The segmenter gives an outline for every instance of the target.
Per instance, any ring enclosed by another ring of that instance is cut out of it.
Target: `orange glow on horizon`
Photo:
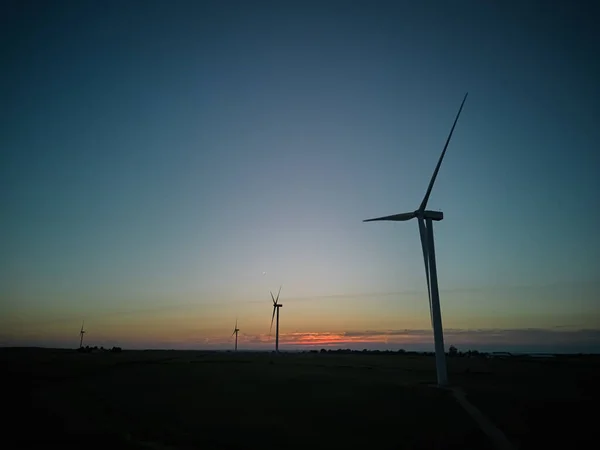
[[[415,342],[420,336],[401,335],[389,336],[383,333],[370,336],[361,335],[359,336],[350,336],[344,333],[314,332],[306,333],[289,333],[284,336],[282,342],[287,345],[308,346],[320,346],[367,343],[370,344],[390,344],[399,345],[403,343]]]

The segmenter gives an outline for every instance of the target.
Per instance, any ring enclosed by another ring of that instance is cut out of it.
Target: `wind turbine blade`
[[[274,297],[272,292],[270,290],[270,292],[273,302],[274,306],[276,303],[276,301]]]
[[[425,268],[427,282],[428,294],[429,306],[430,316],[430,320],[433,327],[433,321],[432,312],[430,280],[428,247],[427,234],[425,224],[423,218],[418,220],[419,225],[419,229]]]
[[[273,308],[272,321],[271,319],[270,333],[268,334],[271,334],[273,322],[275,315],[276,310],[276,306],[274,306]]]
[[[419,208],[419,211],[424,211],[426,207],[429,198],[435,181],[448,146],[459,117],[463,108],[465,102],[468,95],[467,92],[464,97],[454,122],[442,152],[439,160],[435,169],[424,198]]]
[[[280,293],[282,286],[280,286],[277,297],[276,298],[276,302],[277,304],[280,294]]]
[[[82,321],[81,333],[82,331],[83,333],[84,325],[84,321]]]
[[[404,213],[392,215],[376,218],[371,219],[363,220],[363,222],[382,221],[407,221],[413,219],[417,215],[413,212],[409,213]]]
[[[234,335],[236,333],[235,329],[230,337]]]

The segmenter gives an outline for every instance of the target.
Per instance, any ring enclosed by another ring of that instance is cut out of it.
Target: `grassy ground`
[[[64,446],[104,444],[112,448],[241,449],[297,448],[486,449],[492,447],[448,392],[429,387],[435,380],[434,357],[404,355],[336,354],[286,354],[216,353],[161,351],[85,354],[70,351],[30,349],[2,349],[0,359],[8,378],[8,400],[5,404],[13,423],[7,427],[17,448],[29,448],[36,443],[59,443]],[[591,358],[540,360],[480,360],[458,358],[449,360],[450,380],[463,387],[472,403],[497,424],[519,448],[527,449],[556,444],[562,440],[573,449],[593,435],[585,425],[588,407],[599,399],[598,391],[591,381],[600,367],[600,359]]]

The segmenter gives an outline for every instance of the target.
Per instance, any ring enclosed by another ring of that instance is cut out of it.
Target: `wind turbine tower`
[[[237,351],[238,341],[238,332],[240,331],[237,326],[237,318],[236,320],[235,327],[233,332],[231,336],[233,336],[235,333],[235,351]]]
[[[80,332],[80,349],[82,346],[83,340],[85,332],[84,329],[84,322],[83,320]]]
[[[276,325],[276,338],[275,349],[277,354],[279,352],[278,348],[279,336],[279,310],[283,305],[279,303],[278,302],[281,289],[281,285],[277,296],[275,299],[272,292],[270,292],[272,298],[273,304],[273,312],[272,317],[271,326],[270,330],[272,330],[273,321],[275,317],[275,315],[277,316]]]
[[[434,336],[437,375],[438,385],[445,387],[448,383],[443,334],[441,311],[438,286],[433,229],[433,221],[441,221],[443,217],[443,212],[426,210],[428,200],[451,138],[467,97],[468,93],[464,97],[432,177],[425,195],[418,209],[413,212],[403,213],[366,220],[362,222],[379,221],[407,221],[417,217],[424,262],[429,296],[430,312]]]

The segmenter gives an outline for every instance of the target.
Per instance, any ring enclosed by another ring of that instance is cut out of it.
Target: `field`
[[[4,374],[5,438],[11,445],[2,448],[32,448],[37,444],[60,444],[63,449],[84,446],[131,449],[302,449],[306,448],[383,449],[492,449],[492,444],[447,390],[434,389],[435,371],[433,356],[386,354],[291,353],[287,354],[177,351],[124,351],[120,353],[80,353],[68,350],[32,349],[0,349],[0,358]],[[600,372],[600,356],[563,356],[549,359],[529,358],[480,359],[462,357],[448,358],[450,381],[464,389],[468,399],[504,432],[516,448],[527,449],[556,447],[581,448],[594,438],[593,418],[600,394],[596,381]]]

